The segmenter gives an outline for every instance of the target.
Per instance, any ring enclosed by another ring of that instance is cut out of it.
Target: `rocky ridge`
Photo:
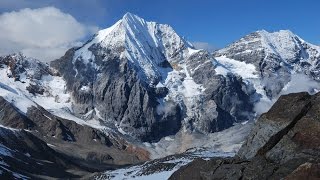
[[[320,161],[319,156],[320,151],[319,147],[320,123],[318,118],[319,114],[318,109],[319,109],[320,93],[312,96],[307,93],[298,93],[281,96],[269,111],[261,116],[254,126],[250,134],[238,153],[234,158],[214,158],[208,161],[201,159],[196,160],[177,171],[169,179],[263,179],[279,179],[283,178],[288,179],[298,179],[302,177],[306,178],[315,179],[320,177],[319,165]]]

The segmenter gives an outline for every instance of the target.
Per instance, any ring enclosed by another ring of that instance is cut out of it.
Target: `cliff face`
[[[320,93],[311,96],[306,93],[298,93],[281,96],[279,99],[268,112],[264,114],[258,119],[246,141],[239,151],[236,157],[232,158],[215,158],[208,161],[200,159],[196,160],[188,165],[175,172],[170,179],[264,179],[278,179],[283,178],[287,179],[303,177],[306,178],[320,178],[320,170],[319,166],[320,160],[320,113],[319,111]]]

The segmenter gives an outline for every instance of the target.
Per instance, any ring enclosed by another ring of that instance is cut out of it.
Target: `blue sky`
[[[109,3],[105,3],[107,8],[106,21],[100,21],[100,26],[107,26],[117,20],[127,11],[129,11],[147,19],[169,24],[180,34],[186,37],[191,41],[201,41],[210,43],[218,47],[223,47],[232,42],[251,32],[262,29],[269,31],[276,31],[282,29],[289,29],[306,40],[316,44],[320,44],[320,1],[312,0],[217,0],[163,0],[159,1],[143,0],[116,0]]]
[[[56,7],[65,13],[71,14],[76,20],[86,25],[97,26],[101,28],[109,27],[119,19],[127,12],[134,13],[147,20],[150,20],[171,25],[179,34],[185,37],[192,42],[206,42],[218,48],[221,48],[249,33],[258,30],[264,29],[268,31],[276,31],[282,29],[289,29],[307,41],[320,45],[320,1],[314,0],[210,0],[113,0],[1,0],[0,5],[0,13],[7,12],[24,8],[38,8],[50,6]]]

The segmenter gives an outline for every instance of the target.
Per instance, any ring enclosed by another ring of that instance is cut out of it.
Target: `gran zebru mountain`
[[[77,117],[91,118],[97,115],[102,121],[114,124],[120,131],[144,141],[157,141],[163,137],[176,134],[179,130],[188,131],[196,131],[207,133],[219,131],[230,127],[233,123],[249,120],[252,113],[252,104],[249,99],[252,92],[247,91],[245,86],[239,77],[233,75],[221,76],[215,72],[216,63],[212,55],[204,50],[197,50],[188,42],[177,34],[169,25],[159,24],[155,22],[148,22],[133,14],[127,13],[115,24],[111,27],[100,31],[90,40],[81,47],[71,49],[61,59],[51,62],[52,68],[56,69],[66,82],[66,87],[70,94],[73,101],[72,110]]]

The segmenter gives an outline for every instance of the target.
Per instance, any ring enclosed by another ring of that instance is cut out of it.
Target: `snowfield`
[[[87,125],[97,129],[106,129],[98,121],[94,119],[86,121],[73,115],[71,105],[72,105],[71,98],[69,94],[66,90],[66,86],[65,82],[62,77],[56,76],[46,75],[42,76],[41,80],[36,82],[45,89],[43,95],[38,94],[34,95],[28,92],[27,88],[29,85],[35,83],[29,78],[30,74],[28,73],[33,73],[33,69],[27,70],[26,74],[20,76],[20,80],[15,82],[14,78],[9,78],[7,73],[11,71],[7,66],[3,66],[0,70],[0,76],[1,80],[0,85],[0,96],[1,96],[20,110],[23,114],[27,113],[29,107],[36,107],[40,106],[44,108],[55,116],[74,121],[79,124],[83,125]],[[49,116],[47,120],[50,120]]]
[[[243,62],[228,58],[226,56],[222,56],[220,57],[216,57],[214,58],[218,61],[216,69],[217,74],[220,74],[225,76],[229,73],[231,73],[236,74],[240,76],[244,79],[254,79],[259,78],[259,76],[258,72],[253,64],[248,64],[244,62]]]
[[[209,159],[215,157],[230,157],[234,156],[234,153],[216,152],[209,151],[204,148],[198,149],[193,149],[189,151],[182,154],[175,155],[169,156],[165,158],[153,160],[142,164],[116,170],[112,171],[107,171],[100,175],[94,176],[95,179],[100,180],[106,180],[104,179],[113,180],[135,179],[140,180],[160,180],[167,179],[177,170],[181,167],[191,162],[195,159],[200,157],[205,159]]]
[[[249,133],[253,123],[252,121],[244,124],[236,124],[232,127],[222,131],[208,134],[207,135],[199,134],[195,133],[191,134],[182,130],[173,136],[169,136],[162,138],[159,142],[155,143],[146,143],[148,142],[143,143],[144,147],[151,153],[151,158],[154,159],[162,158],[169,155],[182,153],[192,149],[202,148],[200,147],[206,148],[207,152],[219,152],[224,153],[235,154],[240,148],[245,139]]]

